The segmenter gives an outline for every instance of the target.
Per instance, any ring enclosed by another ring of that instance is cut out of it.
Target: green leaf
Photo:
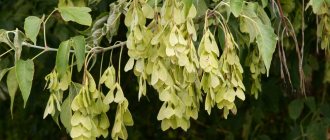
[[[7,35],[7,31],[3,29],[0,29],[0,42],[6,43],[9,47],[14,48],[14,45],[13,44],[9,39]]]
[[[41,23],[42,23],[42,20],[39,18],[35,16],[30,16],[26,18],[24,24],[24,28],[27,39],[28,38],[35,44],[36,44],[37,36],[39,32]]]
[[[262,7],[265,8],[268,4],[268,0],[261,0]],[[281,0],[281,2],[282,2],[282,1]]]
[[[306,6],[307,9],[309,6],[313,6],[312,7],[314,13],[319,15],[322,14],[327,13],[327,9],[328,11],[327,7],[326,2],[325,0],[309,0],[308,4]]]
[[[67,132],[70,132],[71,128],[71,119],[72,115],[71,108],[71,104],[72,100],[71,102],[69,97],[67,98],[66,98],[62,104],[61,109],[63,110],[60,113],[60,119],[62,123],[67,130]]]
[[[294,99],[296,100],[291,101],[288,107],[289,115],[291,119],[296,120],[300,115],[303,109],[304,105],[304,104],[303,100],[299,99]]]
[[[0,81],[1,81],[3,77],[9,70],[13,68],[13,67],[9,68],[6,68],[1,70],[0,75]]]
[[[193,2],[193,0],[183,0],[184,6],[184,15],[187,16],[188,15]]]
[[[150,5],[155,5],[157,1],[157,4],[163,1],[160,1],[156,0],[158,1],[154,0],[149,0],[146,2]]]
[[[122,15],[121,14],[119,11],[120,7],[118,7],[115,3],[111,3],[113,4],[110,4],[110,9],[111,9],[107,20],[106,27],[108,33],[107,34],[107,38],[109,42],[113,42],[112,41],[113,36],[117,35],[118,30],[120,22],[120,18],[118,18]],[[97,23],[102,20],[102,18],[97,21],[94,22]],[[104,35],[102,34],[98,34],[102,36]],[[94,26],[96,25],[95,23]]]
[[[203,16],[208,9],[207,5],[205,0],[196,0],[192,1],[195,2],[193,4],[195,5],[197,9],[196,8],[197,12],[197,17]]]
[[[84,6],[86,5],[86,1],[84,0],[59,0],[58,3],[58,7],[71,6]],[[88,0],[89,5],[90,4],[94,4],[92,3],[96,4],[94,3],[101,0]]]
[[[32,60],[25,60],[27,61],[22,60],[18,60],[16,63],[16,76],[18,81],[19,87],[21,91],[23,97],[24,103],[24,108],[25,108],[27,100],[28,100],[30,93],[31,90],[34,73],[34,64]]]
[[[316,110],[316,106],[315,97],[307,97],[305,101],[305,103],[311,111],[315,111]]]
[[[254,21],[252,21],[248,19],[242,18],[241,22],[240,23],[240,30],[245,33],[248,33],[249,35],[249,42],[247,43],[252,43],[255,39],[258,33],[257,32],[256,28],[252,28],[250,27],[255,27],[255,25]],[[247,11],[243,11],[244,14]]]
[[[90,8],[86,7],[59,7],[58,9],[62,16],[63,20],[68,21],[73,21],[78,23],[82,25],[90,26],[92,22],[92,19],[90,14],[88,13],[92,10]]]
[[[310,140],[326,140],[327,138],[328,133],[327,132],[328,129],[326,124],[322,119],[321,122],[311,122],[307,127],[306,134],[307,132],[307,138]]]
[[[57,52],[56,61],[56,63],[55,68],[59,75],[59,77],[62,77],[65,73],[67,69],[68,66],[70,49],[69,41],[65,41],[61,43]]]
[[[324,116],[328,118],[330,118],[330,112],[329,107],[330,109],[330,104],[326,103],[325,104],[321,104],[319,108],[320,108],[320,113]]]
[[[82,85],[74,83],[70,85],[69,94],[67,98],[64,101],[61,107],[62,111],[60,113],[60,119],[62,123],[67,130],[67,132],[70,132],[72,127],[71,122],[72,115],[71,106],[72,102],[74,98],[78,93]]]
[[[258,45],[258,48],[261,55],[264,63],[267,70],[267,76],[269,75],[269,71],[273,55],[274,52],[276,48],[277,38],[277,37],[274,32],[272,27],[268,25],[265,25],[260,23],[256,25],[259,29],[259,35],[257,35],[256,41]]]
[[[52,118],[55,123],[56,123],[59,128],[61,127],[59,123],[59,122],[58,118],[60,114],[59,115],[59,111],[56,111],[55,106],[54,108],[54,112],[55,112],[53,116],[52,114]]]
[[[230,0],[230,9],[234,16],[237,17],[239,16],[242,11],[243,7],[243,0]]]
[[[240,29],[241,31],[249,34],[250,38],[250,43],[254,41],[256,37],[256,42],[258,46],[259,52],[265,65],[267,72],[267,76],[269,75],[269,71],[272,59],[272,57],[276,47],[277,37],[270,23],[270,21],[258,4],[254,3],[249,3],[247,6],[243,7],[243,11],[241,13]]]
[[[18,87],[18,83],[17,81],[15,68],[14,68],[10,70],[7,76],[7,85],[10,98],[11,102],[10,107],[12,118],[13,116],[13,112],[12,114],[14,100],[16,92],[17,92]]]
[[[84,63],[85,57],[85,43],[86,45],[85,38],[82,36],[78,36],[71,38],[72,42],[71,46],[72,45],[74,49],[74,53],[76,57],[77,62],[77,66],[78,72],[80,72]]]

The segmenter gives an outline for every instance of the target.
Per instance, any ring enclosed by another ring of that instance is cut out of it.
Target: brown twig
[[[301,92],[305,95],[305,81],[304,72],[302,67],[303,63],[304,43],[304,25],[303,27],[304,21],[304,17],[302,19],[302,42],[301,47],[300,49],[298,43],[297,38],[293,30],[293,27],[291,23],[290,23],[288,18],[284,16],[282,8],[280,4],[280,0],[277,0],[277,6],[279,10],[281,22],[282,23],[283,21],[284,25],[284,30],[286,31],[287,35],[292,37],[294,41],[295,45],[295,49],[297,54],[299,66],[300,87]],[[282,47],[282,54],[285,58],[284,50]],[[303,1],[303,10],[304,8],[304,0]],[[304,16],[305,15],[303,13],[302,16]],[[289,27],[288,25],[290,25],[290,29]],[[304,11],[302,12],[304,13]]]

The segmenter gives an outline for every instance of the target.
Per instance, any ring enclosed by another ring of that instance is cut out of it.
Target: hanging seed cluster
[[[229,30],[223,26],[225,35],[225,46],[222,54],[220,54],[219,48],[213,35],[209,29],[207,21],[205,22],[204,33],[198,48],[198,55],[194,45],[197,40],[196,30],[193,20],[197,14],[195,6],[191,3],[184,3],[183,1],[173,0],[164,1],[162,7],[152,7],[143,0],[133,0],[129,6],[126,14],[125,23],[129,30],[127,40],[128,55],[131,57],[126,64],[124,70],[126,71],[133,70],[138,79],[139,87],[139,99],[147,94],[146,87],[147,83],[159,92],[159,98],[163,103],[156,118],[161,121],[161,126],[162,130],[181,128],[186,131],[190,126],[190,118],[197,119],[201,100],[202,102],[202,89],[206,93],[205,108],[210,114],[212,108],[216,105],[219,109],[223,109],[223,115],[226,119],[230,111],[236,114],[235,98],[245,99],[244,92],[245,88],[242,82],[242,76],[243,70],[236,52],[238,48]],[[109,109],[111,103],[117,103],[117,109],[111,135],[113,139],[127,139],[127,133],[126,126],[130,126],[134,124],[130,111],[128,109],[128,102],[119,83],[116,79],[116,73],[114,67],[112,66],[106,69],[100,78],[99,85],[103,85],[108,88],[109,92],[105,95],[97,88],[94,79],[88,71],[85,71],[84,83],[78,94],[74,98],[71,105],[72,114],[70,134],[73,139],[95,139],[101,136],[107,137],[110,123],[106,113]],[[57,110],[60,110],[63,91],[67,89],[70,84],[63,82],[60,86],[56,87],[51,84],[47,87],[51,90],[50,105],[54,102],[57,104]],[[57,80],[56,72],[48,77],[50,83]],[[46,109],[45,114],[50,114],[55,115],[54,110]],[[64,75],[60,81],[64,81],[68,75]],[[56,91],[62,94],[55,96]]]
[[[177,0],[172,0],[164,1],[163,6],[153,8],[144,1],[140,0],[134,0],[128,10],[125,21],[126,26],[129,28],[128,41],[128,54],[131,58],[128,61],[125,67],[125,71],[133,69],[135,74],[139,80],[139,99],[142,95],[146,95],[146,83],[153,86],[159,92],[159,99],[164,102],[158,114],[157,119],[162,121],[162,130],[180,127],[184,130],[188,129],[190,125],[190,118],[197,119],[200,103],[202,99],[201,87],[206,93],[205,109],[211,114],[211,108],[217,105],[219,109],[224,109],[224,117],[226,118],[230,110],[236,114],[236,108],[234,101],[236,96],[244,101],[245,97],[244,92],[245,88],[242,82],[242,76],[243,70],[236,52],[235,43],[230,33],[227,34],[226,44],[224,53],[219,60],[220,52],[213,35],[208,29],[204,34],[199,46],[198,56],[193,42],[197,39],[195,26],[193,20],[196,15],[196,9],[193,4],[189,5]],[[154,18],[147,26],[146,24],[146,18]],[[202,80],[200,80],[199,70],[203,70]]]
[[[219,50],[214,37],[208,28],[207,21],[204,28],[205,32],[200,44],[198,51],[200,58],[200,65],[204,72],[203,73],[201,82],[203,90],[206,94],[205,104],[205,108],[210,115],[212,107],[216,105],[219,109],[223,109],[223,115],[226,119],[230,111],[235,115],[237,111],[234,101],[236,96],[242,100],[245,100],[244,92],[245,88],[242,82],[242,76],[243,70],[236,52],[237,47],[234,41],[232,36],[224,26],[222,26],[225,34],[225,48],[223,54],[220,57],[220,55]],[[219,55],[220,59],[218,59]]]
[[[52,116],[56,122],[58,122],[58,117],[60,110],[61,112],[61,107],[63,96],[63,92],[68,89],[69,86],[71,81],[71,75],[69,71],[68,71],[60,78],[57,72],[55,70],[53,71],[45,77],[45,79],[48,85],[46,85],[46,86],[50,93],[50,96],[47,103],[46,108],[44,112],[43,118],[46,118],[49,113]]]
[[[198,76],[198,72],[199,64],[196,51],[193,42],[197,40],[196,31],[192,20],[196,15],[196,9],[192,4],[187,12],[183,11],[189,6],[180,1],[172,0],[164,1],[163,7],[158,7],[154,9],[144,1],[138,0],[134,0],[129,9],[126,16],[125,23],[129,28],[128,43],[128,53],[131,58],[127,63],[125,67],[126,71],[133,69],[135,74],[139,79],[139,99],[142,95],[146,95],[146,83],[150,84],[158,91],[160,100],[164,102],[158,114],[157,119],[162,121],[162,130],[180,127],[186,131],[190,126],[190,118],[197,119],[201,97],[200,86]],[[147,26],[145,22],[146,18],[154,18]],[[130,17],[135,17],[134,19]]]
[[[101,14],[94,22],[90,12],[92,11],[84,2],[77,5],[73,3],[67,5],[62,1],[47,18],[42,17],[30,16],[25,19],[23,32],[17,29],[12,31],[0,30],[0,41],[8,45],[11,49],[0,55],[2,57],[15,51],[15,60],[14,67],[3,69],[0,74],[0,79],[9,71],[7,78],[7,85],[11,101],[11,112],[13,105],[15,94],[19,87],[22,94],[25,105],[30,95],[35,70],[33,60],[48,51],[57,51],[55,69],[45,77],[47,83],[45,87],[49,90],[50,94],[43,117],[52,116],[59,126],[58,117],[73,139],[96,139],[102,136],[106,138],[109,134],[110,120],[106,114],[114,103],[116,112],[111,133],[112,139],[128,139],[126,127],[134,124],[132,116],[128,108],[129,103],[120,84],[120,77],[121,59],[123,48],[121,48],[117,76],[115,69],[112,65],[112,52],[110,58],[110,65],[102,74],[104,52],[126,45],[128,50],[129,59],[124,67],[125,71],[132,70],[138,79],[138,99],[147,95],[147,84],[153,87],[158,93],[159,100],[163,103],[156,118],[161,122],[161,130],[181,128],[186,131],[190,126],[190,119],[197,119],[200,106],[203,100],[205,109],[209,114],[215,106],[222,111],[223,117],[227,118],[230,112],[236,114],[237,108],[235,103],[236,99],[245,100],[245,87],[243,83],[243,70],[240,60],[241,55],[245,58],[244,49],[235,42],[231,29],[233,29],[235,36],[242,46],[249,45],[255,43],[254,48],[247,55],[246,63],[250,70],[252,76],[251,93],[257,99],[261,90],[261,75],[269,72],[278,39],[272,23],[264,9],[268,2],[262,1],[262,6],[257,2],[238,0],[214,0],[205,2],[189,0],[119,0],[110,2],[110,9],[108,14]],[[81,35],[75,36],[61,43],[58,48],[48,48],[45,37],[44,39],[45,47],[39,47],[36,40],[42,26],[46,37],[45,25],[49,17],[56,11],[65,22],[71,21],[84,26],[91,26]],[[321,41],[321,48],[327,51],[324,77],[324,82],[330,82],[330,48],[330,19],[329,0],[321,3],[317,0],[309,0],[307,7],[312,7],[319,20],[317,24],[317,36]],[[116,42],[113,46],[101,47],[104,43],[112,44],[113,38],[119,30],[122,15],[126,16],[124,22],[128,29],[126,42]],[[22,46],[40,49],[45,49],[30,60],[21,60]],[[84,75],[82,84],[70,81],[74,66]],[[88,70],[94,68],[95,64],[100,64],[100,78],[97,84]],[[199,29],[203,16],[205,16],[203,29]],[[102,53],[102,57],[99,63],[96,55]],[[69,95],[64,94],[69,89]],[[303,73],[299,76],[303,79]],[[197,3],[203,5],[193,5]],[[231,24],[230,29],[227,24]],[[303,83],[301,87],[304,90]],[[108,42],[104,42],[106,38]]]
[[[227,23],[221,15],[207,11],[205,15],[205,23],[200,42],[198,42],[194,19],[197,15],[196,8],[192,1],[172,0],[167,0],[153,6],[149,5],[146,0],[133,0],[128,3],[121,1],[117,5],[111,5],[112,9],[108,16],[102,18],[97,21],[97,26],[93,27],[93,37],[99,38],[92,44],[97,45],[102,37],[109,33],[101,33],[107,26],[106,30],[115,29],[109,35],[116,34],[119,23],[120,11],[126,10],[124,23],[128,27],[127,40],[127,46],[129,58],[124,68],[125,71],[133,70],[138,79],[139,90],[138,95],[139,99],[147,94],[147,84],[152,86],[158,93],[160,99],[163,103],[158,113],[157,118],[161,123],[162,130],[181,128],[186,131],[190,126],[190,119],[197,119],[200,105],[203,100],[202,90],[205,94],[205,109],[209,114],[215,106],[223,111],[223,117],[227,118],[230,112],[236,115],[237,109],[235,103],[235,99],[245,100],[243,80],[243,71],[238,54],[240,48],[235,41]],[[126,127],[134,124],[132,116],[128,108],[129,104],[120,85],[120,73],[117,77],[114,66],[109,66],[103,73],[97,85],[91,74],[85,68],[83,83],[77,92],[70,105],[71,114],[69,131],[72,139],[95,139],[101,136],[105,137],[109,135],[110,122],[106,113],[110,110],[110,104],[116,104],[116,112],[111,133],[112,139],[128,139]],[[56,119],[61,109],[63,92],[69,88],[71,76],[69,71],[61,77],[54,71],[45,78],[48,82],[48,88],[51,94],[45,110],[44,117],[50,114]],[[264,61],[256,48],[249,54],[248,61],[253,80],[251,92],[256,98],[261,90],[261,75],[266,73]],[[217,43],[211,25],[215,25],[215,31],[222,31],[224,39],[220,48]],[[107,93],[103,94],[101,87],[107,87]],[[210,16],[214,16],[211,24],[207,21]],[[195,44],[199,44],[196,52]],[[105,25],[105,18],[109,19]]]
[[[248,56],[247,60],[248,66],[249,64],[252,79],[251,92],[252,96],[253,94],[256,100],[257,99],[259,94],[262,90],[261,85],[261,75],[265,74],[266,72],[266,70],[263,63],[261,58],[259,54],[258,54],[259,52],[257,48],[254,48],[252,52],[249,55],[251,56]]]
[[[219,88],[218,93],[215,98],[216,98],[217,106],[219,109],[223,109],[223,114],[226,119],[228,114],[229,114],[229,110],[234,114],[236,114],[237,110],[234,102],[235,98],[236,97],[237,97],[242,100],[245,100],[245,94],[244,96],[245,87],[242,82],[243,78],[242,76],[243,70],[238,56],[236,50],[238,46],[237,45],[234,40],[232,35],[229,32],[225,33],[225,48],[223,54],[221,55],[219,63],[220,63],[220,72],[223,76],[224,77],[224,81],[223,82]]]
[[[115,80],[116,75],[115,70],[113,66],[107,68],[103,74],[100,80],[100,84],[104,84],[109,90],[109,91],[102,102],[108,105],[112,103],[116,103],[117,105],[117,109],[115,117],[115,120],[111,135],[112,139],[116,139],[120,138],[123,139],[127,139],[128,135],[127,133],[126,126],[132,126],[134,123],[130,112],[128,109],[128,105],[129,105],[128,101],[124,96],[123,90],[122,89],[119,83]]]
[[[74,112],[71,121],[72,128],[70,134],[73,139],[95,139],[100,136],[107,137],[108,133],[108,129],[110,125],[109,120],[106,113],[109,109],[109,105],[104,103],[102,99],[102,95],[105,96],[96,88],[96,84],[90,73],[86,72],[85,81],[84,86],[82,87],[77,95],[73,100],[71,106],[72,111]]]
[[[219,62],[218,58],[220,55],[220,53],[214,37],[212,33],[211,33],[209,29],[205,29],[207,30],[204,34],[200,43],[198,50],[198,55],[200,56],[199,60],[201,69],[204,71],[202,77],[201,82],[203,91],[206,93],[205,108],[210,115],[212,107],[216,104],[215,99],[216,92],[213,90],[220,85],[220,81],[223,80],[223,76],[221,74],[219,70]]]

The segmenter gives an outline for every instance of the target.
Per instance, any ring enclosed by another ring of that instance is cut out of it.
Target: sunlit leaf
[[[260,23],[256,25],[259,29],[259,35],[257,35],[257,39],[256,41],[258,45],[259,51],[262,57],[262,58],[267,70],[267,75],[269,75],[269,72],[271,63],[273,56],[273,54],[275,51],[277,40],[277,38],[274,32],[272,27],[267,25],[264,25]]]
[[[244,2],[243,4],[243,2],[245,1],[241,0],[230,0],[230,9],[234,16],[237,17],[239,16],[242,10]]]
[[[269,75],[269,71],[274,51],[275,51],[277,41],[277,37],[275,33],[274,34],[274,30],[268,21],[270,19],[262,19],[267,17],[263,16],[258,17],[256,13],[259,5],[254,3],[249,3],[243,10],[241,16],[240,28],[242,32],[248,33],[250,37],[250,42],[252,42],[256,37],[256,40],[260,54],[265,65],[267,71],[267,75]]]
[[[39,18],[35,16],[30,16],[26,18],[24,24],[24,28],[27,39],[28,38],[35,44],[36,44],[37,38],[37,36],[39,32],[41,23],[42,23],[42,20]]]
[[[309,0],[309,1],[306,6],[308,8],[310,6],[312,6],[313,12],[316,14],[322,14],[326,13],[328,9],[326,8],[327,4],[326,6],[326,0]]]
[[[82,25],[90,26],[92,22],[92,19],[90,14],[88,13],[91,12],[91,9],[87,7],[59,7],[58,9],[61,14],[62,18],[66,21],[73,21],[78,23]]]

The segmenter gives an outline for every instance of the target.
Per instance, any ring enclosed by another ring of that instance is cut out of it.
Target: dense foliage
[[[0,0],[0,91],[2,115],[0,121],[0,139],[43,139],[47,137],[51,139],[94,139],[98,138],[117,139],[210,139],[219,138],[230,139],[327,139],[330,122],[330,103],[327,90],[330,80],[330,0],[268,0],[118,0],[114,1],[96,0],[74,0],[44,1],[40,0],[26,1],[22,0],[8,1]]]

